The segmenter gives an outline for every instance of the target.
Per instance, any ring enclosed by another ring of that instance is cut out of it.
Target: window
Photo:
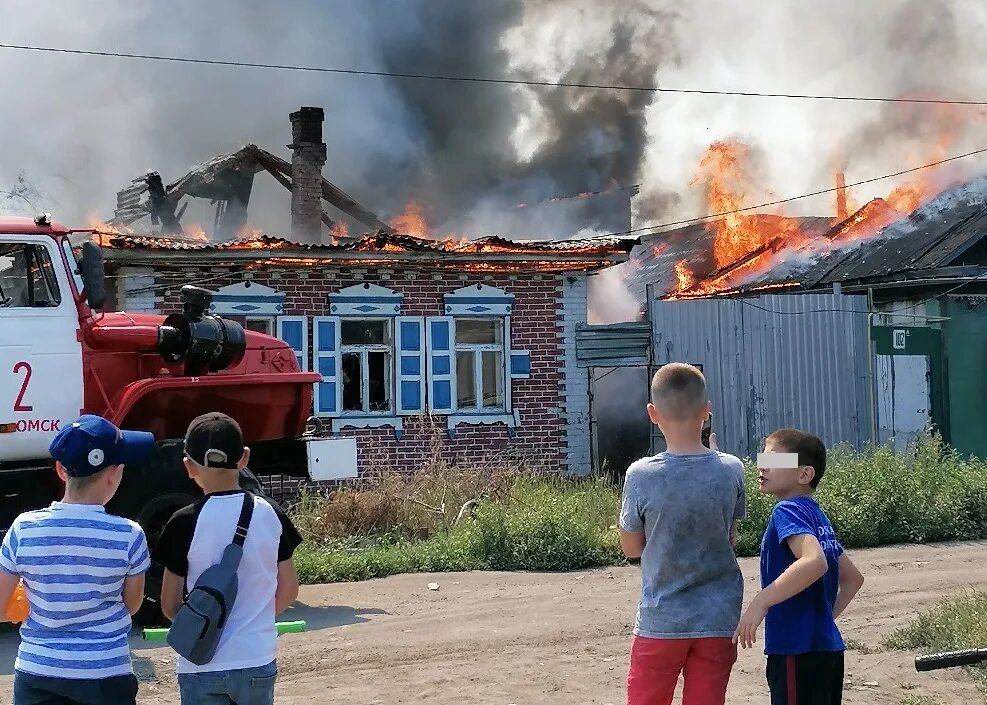
[[[0,244],[0,307],[24,308],[55,307],[61,303],[55,273],[48,250],[44,246],[27,244]]]
[[[266,317],[246,316],[244,326],[245,329],[269,335],[273,335],[274,327],[274,317]]]
[[[391,411],[392,367],[392,335],[390,319],[343,319],[340,323],[340,343],[342,382],[342,412],[385,413]]]
[[[501,410],[505,407],[504,390],[504,321],[498,318],[457,318],[455,328],[455,338],[457,405],[458,410]]]

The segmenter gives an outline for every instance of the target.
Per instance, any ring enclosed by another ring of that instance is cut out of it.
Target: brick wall
[[[525,273],[484,275],[420,270],[369,270],[329,268],[275,269],[223,276],[218,269],[203,267],[157,273],[159,281],[175,284],[156,305],[163,314],[180,310],[179,286],[208,278],[202,285],[215,289],[247,279],[286,293],[285,315],[327,315],[327,294],[366,281],[403,293],[402,315],[435,316],[443,313],[443,295],[466,285],[481,283],[514,293],[515,301],[511,316],[512,348],[531,351],[531,377],[511,380],[513,407],[519,411],[521,424],[512,438],[504,425],[458,425],[453,438],[447,437],[445,417],[404,418],[404,431],[398,439],[391,427],[371,429],[342,428],[341,435],[358,438],[360,473],[391,469],[411,472],[425,465],[435,452],[450,462],[475,463],[500,458],[525,457],[547,471],[565,470],[581,474],[589,471],[588,387],[585,371],[575,367],[575,325],[585,319],[586,275]]]

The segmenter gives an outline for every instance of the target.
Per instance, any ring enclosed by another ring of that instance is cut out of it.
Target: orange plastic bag
[[[29,603],[24,588],[23,581],[20,580],[5,608],[5,615],[8,620],[13,623],[21,623],[25,621],[29,614]]]

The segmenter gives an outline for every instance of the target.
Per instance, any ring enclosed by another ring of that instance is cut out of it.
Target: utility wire
[[[356,76],[397,78],[401,79],[561,88],[717,96],[729,96],[828,101],[918,104],[971,106],[987,106],[987,101],[949,99],[862,96],[831,94],[817,94],[681,88],[652,85],[606,84],[599,83],[539,80],[380,71],[331,67],[265,63],[188,57],[74,49],[28,45],[0,44],[0,48],[14,50],[86,56],[122,58],[177,63],[320,73]]]
[[[847,184],[842,187],[833,187],[750,206],[703,215],[698,217],[652,225],[598,236],[601,239],[645,232],[649,234],[659,234],[665,229],[677,226],[690,224],[731,215],[788,203],[816,196],[827,194],[900,176],[922,170],[939,166],[946,163],[982,154],[987,153],[987,147],[966,153],[949,157],[938,161],[884,175]]]

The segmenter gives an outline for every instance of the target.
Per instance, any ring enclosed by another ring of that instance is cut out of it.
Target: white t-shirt
[[[179,657],[177,673],[193,673],[235,670],[263,666],[275,661],[277,652],[275,617],[275,599],[278,563],[290,559],[302,539],[288,517],[278,507],[255,495],[255,504],[238,571],[238,593],[214,657],[208,664],[197,666]],[[232,540],[243,505],[243,491],[230,491],[211,494],[176,513],[167,524],[151,556],[175,575],[186,578],[186,589],[191,588],[205,570],[219,561],[223,552]]]

